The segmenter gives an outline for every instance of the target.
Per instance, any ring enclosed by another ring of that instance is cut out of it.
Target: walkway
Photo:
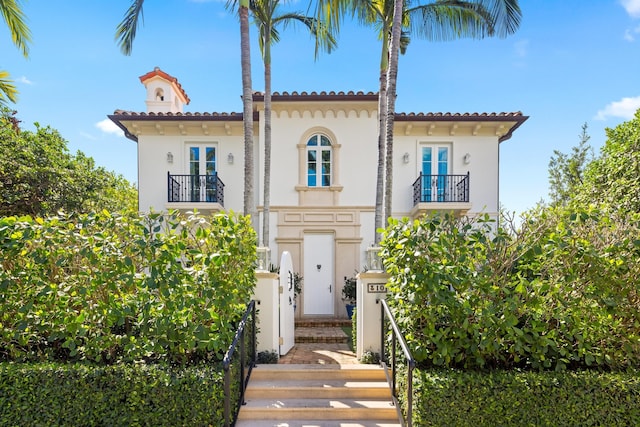
[[[350,350],[348,344],[344,343],[297,343],[288,354],[280,358],[279,364],[333,364],[346,365],[358,363],[355,353]]]
[[[312,319],[296,320],[295,337],[295,345],[286,355],[281,357],[279,361],[280,364],[333,364],[344,365],[357,364],[356,354],[350,350],[349,343],[352,338],[343,331],[342,327],[351,325],[350,320],[342,320],[316,318]]]

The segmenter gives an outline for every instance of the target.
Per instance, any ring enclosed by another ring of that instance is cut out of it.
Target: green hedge
[[[50,218],[10,217],[0,219],[0,361],[91,361],[101,363],[144,361],[148,362],[195,363],[202,360],[220,360],[232,341],[237,324],[255,287],[256,236],[248,218],[222,214],[210,216],[153,213],[142,215],[137,213],[113,214],[105,212],[75,216],[62,215]]]
[[[524,220],[519,231],[508,232],[498,228],[487,216],[470,219],[439,214],[415,220],[391,220],[381,244],[385,267],[390,276],[388,301],[414,355],[422,367],[442,367],[476,369],[500,369],[519,368],[539,370],[620,369],[640,366],[640,289],[637,284],[640,273],[640,215],[618,216],[596,210],[547,209]]]
[[[601,373],[593,371],[571,372],[523,372],[519,371],[467,372],[452,370],[416,370],[414,384],[414,425],[423,427],[430,426],[477,426],[625,426],[640,425],[640,372],[636,371],[609,373]],[[399,377],[400,382],[406,381],[406,377]]]
[[[223,426],[223,373],[219,364],[182,367],[173,367],[168,365],[124,364],[109,366],[91,366],[79,364],[56,364],[0,363],[0,425],[8,426]]]

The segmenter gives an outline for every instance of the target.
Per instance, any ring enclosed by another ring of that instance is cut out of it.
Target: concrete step
[[[238,420],[288,420],[295,419],[328,421],[329,420],[373,420],[398,421],[396,408],[386,401],[357,401],[352,408],[348,402],[332,401],[328,404],[323,400],[305,399],[307,403],[291,407],[289,399],[279,407],[270,406],[272,401],[255,402],[256,407],[249,403],[241,409]]]
[[[241,407],[236,426],[284,426],[316,427],[327,426],[380,427],[384,426],[395,427],[400,426],[396,409],[393,405],[389,388],[384,371],[379,365],[259,365],[253,369],[245,395],[245,404]]]
[[[401,427],[400,423],[389,420],[364,420],[360,421],[348,420],[330,420],[326,421],[318,420],[289,420],[285,421],[281,420],[238,420],[235,425],[237,427]]]
[[[309,399],[340,399],[347,398],[354,399],[358,398],[373,399],[389,399],[389,388],[386,383],[362,382],[353,382],[335,386],[325,383],[323,387],[319,385],[301,385],[297,384],[288,386],[283,386],[266,383],[265,385],[257,384],[253,385],[246,390],[245,395],[245,399],[269,399],[276,395],[281,399],[294,399],[303,396]]]
[[[287,365],[275,364],[258,364],[252,371],[250,384],[255,381],[306,380],[345,380],[364,379],[372,381],[382,381],[386,383],[386,376],[383,368],[378,365],[363,364],[343,365],[312,365],[304,364],[300,365],[292,364]]]

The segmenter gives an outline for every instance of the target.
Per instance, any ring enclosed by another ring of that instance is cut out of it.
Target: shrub
[[[274,350],[270,350],[272,351],[264,351],[258,352],[256,362],[259,364],[277,364],[279,360],[279,355],[278,351]]]
[[[356,304],[357,294],[357,280],[355,276],[349,277],[348,279],[345,275],[344,280],[344,284],[342,290],[342,299],[348,304]]]
[[[124,364],[109,366],[91,366],[80,364],[60,364],[0,363],[0,390],[9,391],[0,393],[0,425],[27,425],[94,426],[105,425],[122,426],[129,425],[174,426],[196,425],[203,426],[223,426],[224,412],[223,408],[224,396],[222,367],[218,364],[181,367],[166,365]]]
[[[61,360],[66,361],[87,360],[104,363],[140,361],[154,362],[195,363],[201,360],[220,360],[232,341],[236,325],[243,313],[255,283],[255,234],[248,218],[222,214],[209,217],[194,215],[184,216],[177,213],[140,215],[101,213],[77,216],[61,215],[49,218],[11,217],[0,219],[0,339],[0,360],[29,361]]]
[[[471,220],[454,218],[450,215],[435,215],[418,221],[392,220],[382,243],[382,256],[390,276],[388,300],[415,356],[422,366],[442,366],[466,368],[507,368],[558,369],[591,367],[618,368],[637,366],[640,359],[640,295],[636,280],[640,275],[640,226],[637,218],[606,216],[596,211],[578,211],[558,208],[541,211],[525,219],[521,230],[514,234],[496,228],[486,216]]]
[[[476,427],[491,426],[579,426],[594,425],[605,426],[638,425],[640,421],[640,372],[636,371],[609,373],[601,373],[593,371],[571,372],[542,372],[504,371],[482,372],[447,370],[416,370],[414,374],[414,403],[413,424],[421,426],[471,426]],[[404,387],[407,375],[399,375],[398,380]],[[407,399],[402,393],[400,399]]]

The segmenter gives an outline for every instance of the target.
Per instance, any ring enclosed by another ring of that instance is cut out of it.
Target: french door
[[[446,145],[424,145],[422,149],[422,190],[421,201],[426,202],[431,202],[444,201],[446,196],[445,191],[447,187],[447,176],[450,172],[450,147]]]
[[[190,178],[189,190],[191,197],[191,201],[208,202],[216,201],[216,190],[217,178],[216,174],[217,162],[216,146],[204,145],[188,145],[188,167]]]

